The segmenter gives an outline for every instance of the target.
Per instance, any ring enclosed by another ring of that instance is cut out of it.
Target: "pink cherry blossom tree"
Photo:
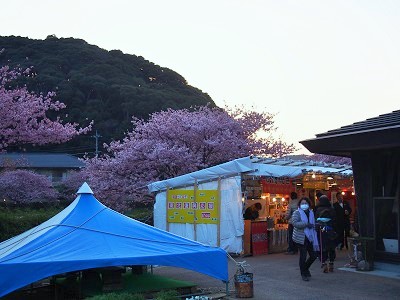
[[[242,108],[236,108],[228,111],[219,108],[202,107],[192,110],[185,109],[164,111],[153,113],[147,121],[133,118],[133,130],[129,132],[123,141],[116,141],[107,146],[108,155],[87,160],[87,166],[84,172],[88,173],[90,184],[105,198],[101,201],[121,210],[128,204],[127,199],[132,199],[136,201],[144,201],[148,200],[146,185],[151,182],[169,178],[253,154],[277,157],[294,152],[294,146],[286,144],[280,140],[276,141],[271,138],[261,138],[257,136],[258,131],[264,131],[271,132],[275,130],[274,126],[273,115],[263,112],[247,111]]]
[[[36,202],[43,202],[56,201],[58,194],[54,189],[50,180],[46,176],[25,170],[15,170],[11,171],[5,171],[0,174],[0,196],[1,201],[9,201],[21,204],[24,204]]]
[[[58,111],[66,107],[64,104],[58,101],[53,100],[55,93],[51,91],[45,95],[41,94],[37,94],[29,91],[26,86],[18,87],[17,81],[25,76],[30,76],[30,69],[23,70],[17,69],[11,69],[8,65],[0,68],[0,150],[6,150],[8,146],[28,144],[41,145],[49,143],[60,143],[65,142],[80,134],[87,133],[91,128],[91,124],[87,127],[77,129],[78,124],[74,123],[67,123],[63,124],[62,120],[58,117],[54,120],[49,119],[46,114],[50,111]]]
[[[72,201],[77,197],[77,192],[84,182],[88,182],[89,180],[88,176],[87,176],[86,172],[76,171],[70,171],[66,177],[62,179],[61,183],[58,187],[59,193],[59,198],[65,201],[71,202]]]
[[[310,156],[309,155],[308,159],[313,161],[317,161],[330,164],[347,165],[351,165],[352,163],[350,158],[344,157],[335,156],[320,154],[314,154]]]

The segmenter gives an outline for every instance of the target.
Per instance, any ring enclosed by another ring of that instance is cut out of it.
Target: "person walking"
[[[295,243],[294,243],[292,235],[293,235],[293,229],[292,218],[294,211],[298,209],[298,202],[299,202],[297,193],[296,192],[292,192],[290,196],[290,201],[288,202],[288,206],[285,217],[288,221],[288,246],[286,254],[297,254],[298,250]]]
[[[343,200],[341,192],[336,192],[336,201],[333,205],[334,210],[335,208],[336,216],[337,238],[337,246],[341,251],[345,245],[348,250],[347,238],[350,232],[350,215],[352,210],[348,202]]]
[[[319,239],[321,268],[324,273],[333,272],[334,268],[334,262],[336,258],[336,254],[335,250],[336,246],[336,234],[335,230],[336,214],[327,196],[322,194],[319,198],[319,201],[316,207],[315,217],[316,217],[318,239]]]
[[[309,269],[313,262],[316,260],[319,247],[316,230],[315,229],[315,219],[313,211],[310,208],[310,201],[308,197],[303,197],[298,203],[298,208],[293,214],[292,219],[292,223],[294,228],[293,233],[293,241],[296,243],[300,253],[299,258],[299,263],[301,276],[304,281],[308,281],[311,276]],[[307,252],[309,256],[307,260]]]
[[[318,205],[320,197],[324,195],[326,195],[320,191],[319,190],[316,194],[316,201],[315,201]]]

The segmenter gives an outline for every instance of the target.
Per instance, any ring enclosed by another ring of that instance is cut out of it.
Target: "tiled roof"
[[[38,153],[4,153],[0,155],[0,167],[4,167],[4,165],[10,164],[15,164],[16,167],[35,168],[81,168],[85,166],[83,162],[77,158],[71,155],[67,154],[60,154]]]
[[[374,131],[392,127],[396,127],[400,126],[400,110],[397,110],[390,113],[380,115],[376,117],[367,119],[368,120],[353,123],[353,124],[341,127],[337,129],[327,131],[327,132],[319,134],[315,134],[317,138],[321,137],[325,137],[335,135],[349,134],[368,131]]]

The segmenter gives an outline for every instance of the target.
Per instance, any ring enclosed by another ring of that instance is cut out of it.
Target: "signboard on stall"
[[[328,182],[326,181],[304,181],[303,184],[303,188],[315,189],[328,190],[329,188]]]
[[[290,194],[294,189],[291,179],[288,177],[264,177],[262,180],[262,185],[263,193],[280,194]]]
[[[196,195],[194,190],[169,190],[167,194],[167,219],[169,223],[189,223],[193,224],[196,220],[196,224],[218,224],[220,219],[219,212],[219,190],[196,190]]]

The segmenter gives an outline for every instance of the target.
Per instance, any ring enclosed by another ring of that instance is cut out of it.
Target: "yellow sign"
[[[196,190],[196,196],[197,210],[195,210],[196,214],[196,222],[206,224],[218,224],[220,219],[219,212],[219,194],[218,190]]]
[[[197,190],[195,199],[193,190],[169,190],[167,193],[167,219],[169,223],[194,223],[195,219],[197,224],[218,224],[219,220],[219,195],[218,190]]]

